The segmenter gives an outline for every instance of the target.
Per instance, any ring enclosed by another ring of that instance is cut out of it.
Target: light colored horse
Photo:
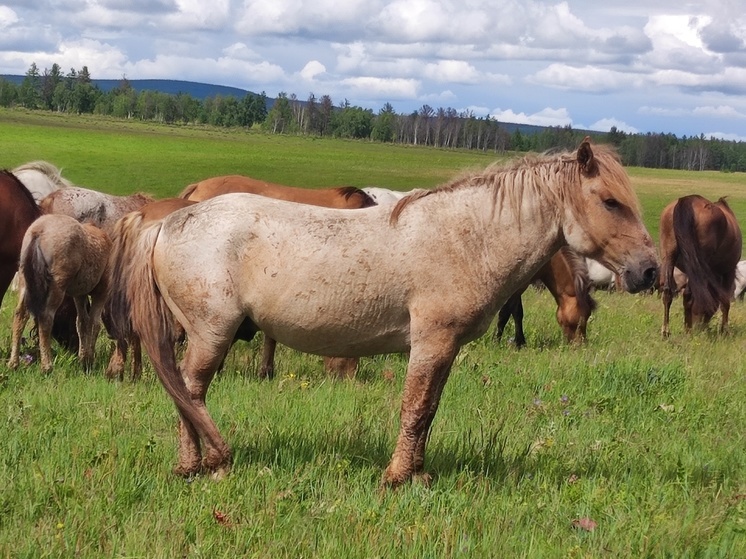
[[[393,487],[415,478],[429,480],[423,468],[427,439],[451,366],[461,346],[483,335],[506,299],[526,283],[564,243],[584,256],[594,257],[624,276],[626,288],[633,292],[652,287],[658,271],[656,249],[642,222],[638,202],[616,153],[608,146],[591,146],[587,138],[577,151],[538,156],[468,174],[440,188],[406,197],[394,206],[378,206],[362,211],[327,209],[244,194],[227,194],[175,212],[142,231],[136,242],[141,257],[132,259],[128,288],[133,323],[161,381],[180,413],[179,457],[175,472],[186,476],[204,470],[220,476],[229,470],[233,455],[207,410],[204,396],[238,326],[247,318],[276,340],[294,349],[313,354],[357,357],[386,353],[409,353],[397,444],[381,483]],[[182,363],[177,366],[174,348],[173,317],[185,328],[188,344]],[[136,229],[141,218],[136,211],[125,219]]]
[[[404,197],[413,192],[414,191],[397,191],[380,187],[365,187],[361,189],[367,194],[379,205],[384,205],[395,204]]]
[[[52,192],[42,200],[39,205],[45,214],[62,214],[72,217],[81,223],[85,222],[92,223],[109,234],[113,231],[115,222],[129,212],[137,210],[145,204],[153,201],[153,197],[140,193],[123,196],[113,195],[82,187],[74,186]]]
[[[77,313],[77,326],[79,341],[79,359],[86,368],[92,364],[101,315],[106,296],[108,278],[107,265],[111,242],[103,231],[93,225],[79,223],[72,218],[62,215],[44,215],[33,222],[25,233],[21,253],[20,273],[24,281],[21,295],[14,313],[11,354],[7,365],[13,369],[19,365],[20,340],[30,312],[37,321],[38,327],[42,370],[48,373],[52,368],[51,333],[54,317],[66,294],[73,297]],[[90,295],[90,312],[86,303]]]
[[[734,292],[733,297],[734,300],[738,299],[743,300],[746,289],[746,260],[742,260],[738,262],[736,269],[736,275]]]
[[[348,186],[316,189],[287,186],[242,175],[225,175],[208,178],[188,186],[180,193],[179,197],[194,202],[201,201],[229,193],[251,193],[277,199],[336,209],[361,209],[376,205],[376,201],[364,191],[356,187]],[[353,378],[358,366],[358,359],[324,356],[325,370],[341,378]],[[265,333],[259,374],[260,378],[274,378],[274,359],[276,351],[276,341]]]
[[[53,192],[62,188],[66,188],[76,186],[71,182],[62,176],[60,169],[48,162],[40,160],[36,160],[20,165],[12,170],[13,174],[22,182],[31,193],[37,203],[38,203],[45,197]]]

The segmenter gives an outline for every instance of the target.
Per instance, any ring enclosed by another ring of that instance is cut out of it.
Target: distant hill
[[[155,91],[175,95],[181,93],[188,94],[192,97],[201,101],[208,97],[214,97],[218,95],[225,97],[232,96],[240,99],[246,96],[249,91],[240,88],[181,80],[157,79],[127,79],[134,91]],[[500,126],[512,135],[517,129],[522,134],[530,135],[540,133],[546,127],[533,125],[510,123],[500,121]],[[115,88],[121,83],[122,79],[92,79],[92,83],[106,93]],[[23,82],[25,76],[0,74],[0,78],[19,85]],[[271,109],[275,99],[267,97],[267,110]]]
[[[163,93],[175,95],[181,93],[189,94],[196,99],[203,100],[208,97],[221,96],[233,96],[242,99],[249,91],[240,88],[180,80],[154,79],[127,79],[134,91],[157,91]],[[123,81],[120,79],[92,79],[92,83],[106,93],[116,87]],[[0,77],[12,83],[21,84],[26,76],[12,75],[0,75]]]

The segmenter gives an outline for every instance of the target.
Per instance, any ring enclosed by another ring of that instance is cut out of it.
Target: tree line
[[[107,93],[93,83],[87,66],[64,74],[57,63],[42,71],[33,62],[20,85],[0,78],[0,106],[54,111],[80,114],[91,113],[126,119],[138,119],[173,124],[201,124],[225,127],[259,128],[268,133],[336,137],[454,149],[458,148],[497,152],[514,151],[544,151],[557,148],[574,149],[587,134],[617,146],[624,165],[691,170],[746,171],[746,143],[699,136],[683,137],[663,133],[629,134],[612,127],[607,134],[577,130],[569,126],[535,127],[529,131],[518,126],[499,122],[491,117],[478,117],[470,111],[458,111],[452,108],[434,108],[426,104],[411,113],[397,113],[389,102],[376,113],[369,109],[352,105],[346,99],[336,106],[328,94],[317,98],[312,92],[305,101],[282,91],[272,103],[265,94],[247,93],[243,98],[217,95],[198,100],[187,93],[170,94],[147,90],[136,91],[125,77]]]

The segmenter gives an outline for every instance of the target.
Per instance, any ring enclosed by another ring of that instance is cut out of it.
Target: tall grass
[[[546,292],[530,289],[525,295],[527,347],[521,351],[485,336],[463,348],[454,366],[431,435],[425,466],[436,476],[430,488],[410,484],[395,491],[378,491],[378,483],[394,446],[406,359],[398,355],[364,359],[356,381],[335,382],[323,376],[320,359],[279,347],[275,381],[259,381],[255,376],[260,339],[234,347],[208,396],[208,407],[235,453],[234,471],[220,483],[201,476],[185,481],[170,474],[176,450],[175,409],[148,367],[143,382],[111,383],[102,378],[110,344],[102,336],[94,372],[82,374],[73,357],[58,351],[55,372],[44,377],[36,362],[11,372],[0,363],[0,557],[557,557],[746,557],[746,458],[743,435],[746,418],[743,358],[746,307],[737,302],[731,313],[731,333],[723,338],[712,331],[684,335],[680,300],[673,305],[671,339],[660,338],[661,303],[655,296],[595,293],[600,306],[590,322],[588,344],[568,348],[555,321],[553,300]],[[199,177],[236,171],[290,184],[385,184],[403,188],[435,185],[468,165],[485,164],[495,156],[339,141],[302,139],[101,121],[40,119],[36,114],[0,113],[7,167],[40,157],[63,167],[71,181],[115,192],[147,191],[166,196]],[[745,198],[733,176],[631,170],[652,230],[657,216],[649,207],[679,195],[682,179],[728,195],[739,209]],[[0,358],[7,359],[13,293],[4,298],[0,320]]]

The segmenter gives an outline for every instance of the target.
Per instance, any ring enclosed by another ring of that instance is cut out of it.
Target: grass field
[[[378,483],[394,446],[406,359],[397,355],[364,359],[356,381],[333,382],[322,374],[321,359],[279,347],[276,380],[268,382],[255,378],[260,340],[233,349],[207,400],[210,410],[235,453],[232,475],[219,482],[200,477],[186,481],[170,474],[176,451],[175,408],[149,368],[142,383],[111,383],[102,378],[110,344],[102,336],[96,370],[83,374],[72,357],[59,353],[53,374],[42,376],[36,363],[13,371],[6,370],[13,293],[4,297],[0,325],[0,557],[338,557],[342,558],[405,557],[585,558],[608,557],[746,557],[746,455],[744,451],[746,306],[737,302],[731,312],[731,333],[723,338],[710,331],[685,336],[680,301],[674,301],[671,339],[660,339],[661,301],[655,296],[595,293],[600,307],[590,321],[587,345],[566,347],[554,318],[555,307],[548,293],[531,289],[523,296],[528,347],[520,351],[485,337],[462,348],[445,390],[428,448],[426,468],[436,476],[429,489],[418,484],[380,493]],[[4,168],[41,158],[58,165],[72,182],[113,193],[140,191],[169,197],[191,182],[217,174],[242,173],[282,183],[314,187],[332,184],[379,185],[403,189],[437,185],[465,167],[488,165],[496,155],[192,128],[167,127],[92,118],[0,111]],[[658,216],[665,203],[683,194],[727,195],[738,216],[746,216],[746,179],[743,175],[628,169],[642,202],[647,226],[656,237]]]

